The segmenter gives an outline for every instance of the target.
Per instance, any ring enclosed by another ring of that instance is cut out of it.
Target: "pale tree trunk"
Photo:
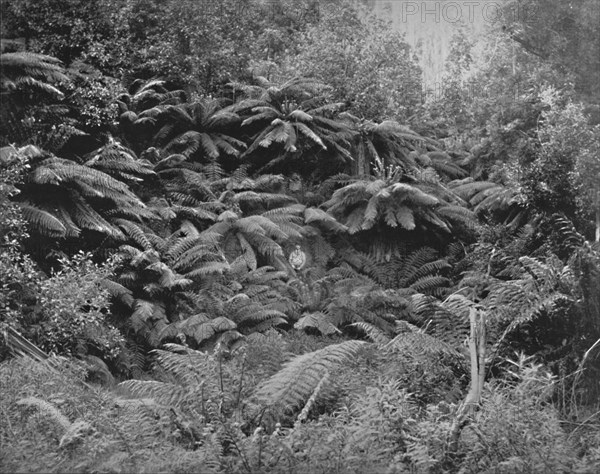
[[[468,412],[472,413],[480,401],[485,377],[486,330],[485,326],[484,313],[472,308],[470,310],[470,327],[469,348],[471,363],[471,381],[470,390],[465,399],[463,405]]]
[[[600,242],[600,189],[596,194],[596,208],[595,217],[596,223],[595,240],[596,242]]]
[[[485,378],[486,331],[485,322],[485,313],[474,308],[470,308],[470,325],[469,348],[471,368],[471,373],[470,390],[459,408],[454,422],[450,432],[450,443],[447,455],[451,455],[457,451],[458,443],[462,429],[468,421],[468,418],[474,413],[480,402]]]
[[[600,208],[599,208],[597,209],[596,210],[596,242],[600,242]]]

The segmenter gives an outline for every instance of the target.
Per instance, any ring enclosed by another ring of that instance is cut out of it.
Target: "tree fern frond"
[[[409,207],[401,205],[397,205],[396,207],[389,207],[386,213],[386,223],[392,227],[395,227],[394,223],[399,224],[403,228],[407,230],[414,230],[416,227],[413,211]]]
[[[139,245],[142,249],[147,250],[153,249],[153,246],[146,236],[145,232],[137,225],[130,221],[122,219],[114,219],[113,222],[120,228],[124,231],[126,235],[130,237],[135,243]]]
[[[173,268],[183,268],[188,266],[200,258],[208,254],[209,246],[206,246],[198,236],[190,235],[178,240],[170,246],[165,256],[166,256],[167,261],[173,264]],[[186,253],[192,249],[196,249],[193,252]],[[199,248],[196,247],[200,244]]]
[[[265,192],[257,193],[253,191],[244,191],[236,194],[233,199],[234,201],[242,203],[255,204],[259,203],[268,206],[283,206],[283,205],[296,202],[296,199],[290,196],[283,194],[267,193]]]
[[[294,327],[301,330],[310,328],[318,330],[321,334],[326,335],[338,334],[342,332],[330,321],[328,314],[321,312],[305,313],[294,325]]]
[[[226,271],[230,269],[230,265],[225,262],[206,262],[199,267],[195,269],[185,273],[184,277],[191,279],[206,277],[213,274],[222,274]]]
[[[102,279],[100,283],[103,287],[107,289],[110,295],[123,303],[133,309],[134,304],[134,300],[133,295],[131,290],[120,284],[114,281],[106,279]]]
[[[107,221],[86,202],[82,199],[76,199],[72,204],[73,208],[72,217],[75,223],[82,228],[96,231],[104,234],[109,235],[117,240],[122,241],[126,240],[125,235],[117,228],[113,226]]]
[[[197,324],[187,328],[188,334],[194,338],[198,344],[213,337],[216,334],[235,329],[238,326],[228,318],[221,316],[204,323]]]
[[[342,343],[331,345],[319,350],[298,356],[286,364],[283,369],[279,371],[258,387],[255,396],[262,405],[268,408],[288,410],[296,409],[303,405],[326,373],[332,371],[335,367],[354,355],[366,343],[358,341],[347,341]]]
[[[62,430],[67,431],[71,428],[71,423],[66,416],[65,416],[51,403],[36,397],[29,397],[18,400],[15,404],[34,407],[42,413],[52,419]]]
[[[429,356],[448,355],[454,358],[461,360],[462,356],[450,345],[435,337],[418,330],[409,330],[400,333],[387,344],[386,348],[395,351],[400,351],[403,355],[417,359],[424,356]]]
[[[284,256],[281,246],[274,241],[270,238],[264,235],[260,234],[252,233],[253,234],[248,233],[244,235],[246,239],[260,254],[272,259]]]
[[[350,325],[357,328],[366,334],[368,338],[372,340],[376,345],[381,347],[386,345],[386,344],[390,343],[390,338],[380,329],[374,325],[368,322],[360,321]]]
[[[57,217],[50,213],[33,206],[25,204],[20,204],[23,216],[28,222],[32,231],[49,237],[58,238],[66,237],[67,229],[63,223]]]
[[[453,163],[451,157],[447,153],[439,152],[430,152],[426,155],[431,159],[431,165],[437,172],[442,173],[449,177],[451,179],[457,179],[466,177],[468,174],[464,169],[455,163]]]
[[[177,215],[190,220],[205,221],[209,221],[214,222],[217,218],[216,214],[210,211],[205,210],[201,207],[194,207],[174,205],[169,208]]]
[[[306,224],[310,224],[314,225],[317,224],[325,230],[337,232],[343,232],[347,231],[347,227],[339,222],[333,216],[318,208],[311,207],[305,209],[304,214],[304,220]]]
[[[38,165],[31,175],[31,181],[40,184],[49,184],[60,185],[60,183],[76,181],[80,180],[102,192],[109,190],[119,192],[124,196],[128,197],[135,202],[139,202],[139,200],[128,188],[125,184],[98,170],[80,165],[76,164],[71,161],[59,158],[49,158]]]
[[[140,397],[148,397],[153,399],[158,403],[165,406],[171,406],[176,407],[180,406],[185,399],[187,394],[184,387],[170,383],[154,381],[128,380],[119,384],[119,386],[130,392],[133,395]]]
[[[1,72],[0,75],[0,84],[3,94],[12,90],[25,90],[28,88],[38,89],[49,93],[57,98],[61,98],[64,96],[62,92],[49,83],[68,82],[70,81],[63,68],[61,61],[53,57],[45,55],[28,52],[16,52],[14,53],[4,53],[0,55]]]
[[[130,265],[135,268],[137,267],[142,268],[146,267],[146,266],[159,260],[160,257],[157,251],[150,249],[140,252],[138,250],[126,245],[120,247],[121,251],[122,251],[131,256]]]
[[[448,286],[450,280],[444,277],[438,276],[430,275],[419,278],[413,283],[409,287],[414,290],[422,293],[433,292],[438,289]]]

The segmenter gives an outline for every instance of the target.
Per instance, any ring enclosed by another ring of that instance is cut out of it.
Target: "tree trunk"
[[[597,191],[596,198],[596,210],[595,215],[596,225],[595,240],[596,242],[600,242],[600,191]]]
[[[457,451],[460,434],[468,419],[475,411],[480,402],[485,376],[486,331],[485,324],[485,314],[479,311],[474,308],[470,308],[470,326],[469,347],[471,366],[471,377],[470,390],[458,410],[456,418],[450,432],[450,440],[448,452],[448,456],[452,456]]]
[[[463,404],[468,412],[472,413],[480,401],[485,377],[485,353],[486,349],[485,344],[486,339],[484,318],[482,313],[471,307],[470,312],[470,328],[469,347],[471,362],[471,383],[470,390],[465,399]]]

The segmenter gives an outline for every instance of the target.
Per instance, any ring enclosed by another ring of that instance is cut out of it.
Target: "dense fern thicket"
[[[98,0],[71,4],[90,28],[45,0],[26,18],[28,2],[3,1],[3,29],[26,40],[7,42],[2,54],[0,180],[0,352],[2,469],[8,472],[424,472],[599,472],[600,288],[598,127],[551,55],[528,62],[529,49],[510,52],[504,34],[490,29],[486,41],[495,41],[499,57],[493,61],[458,34],[447,74],[457,94],[419,104],[414,89],[419,72],[404,41],[347,2],[263,2],[228,0],[216,11],[188,2]],[[498,92],[519,74],[534,85],[508,105],[462,94],[467,73]],[[296,266],[288,257],[300,247],[305,263]]]

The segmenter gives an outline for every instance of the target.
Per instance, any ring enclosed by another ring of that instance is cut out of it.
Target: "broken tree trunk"
[[[462,430],[467,423],[470,416],[474,414],[481,401],[481,396],[485,379],[486,332],[485,321],[485,313],[474,308],[470,308],[470,325],[469,348],[471,368],[471,374],[470,389],[467,395],[457,411],[457,415],[450,432],[448,455],[450,456],[457,451],[459,438]]]

